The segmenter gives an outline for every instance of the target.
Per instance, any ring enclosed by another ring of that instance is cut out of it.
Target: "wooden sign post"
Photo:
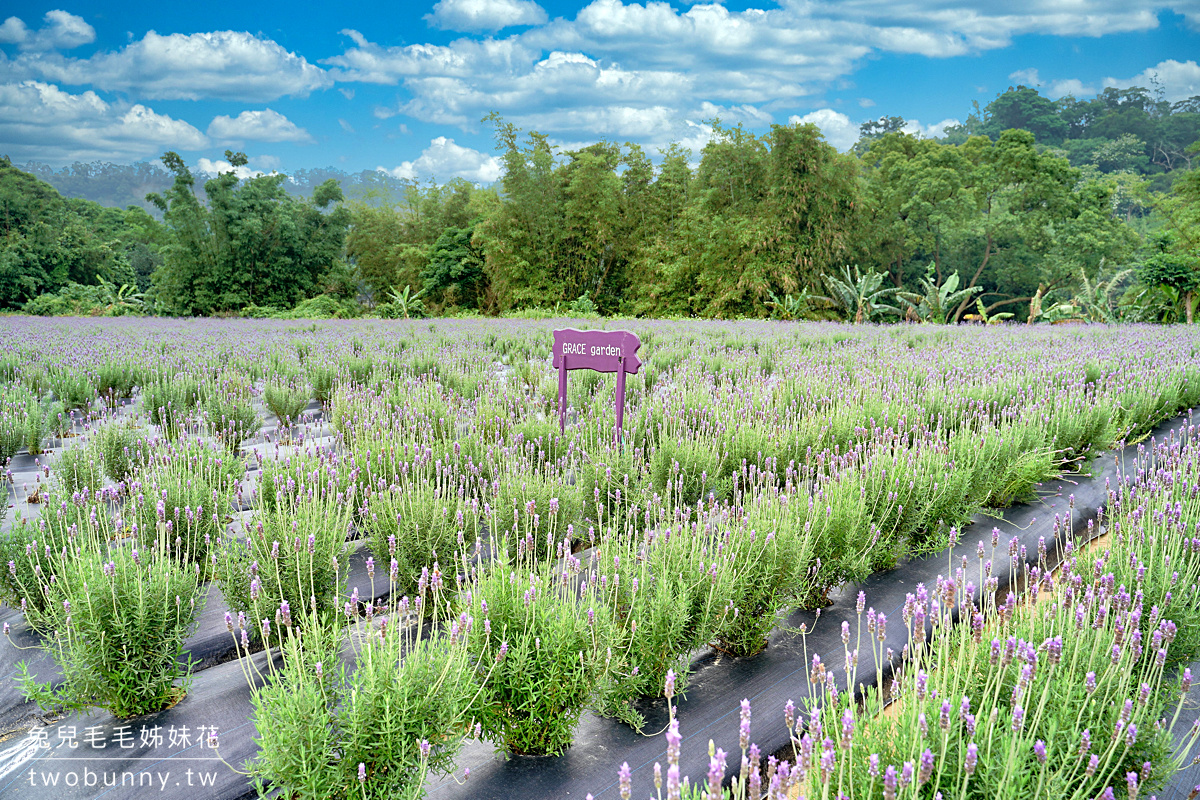
[[[565,431],[567,400],[567,370],[588,369],[605,373],[617,373],[615,400],[618,443],[624,415],[626,374],[636,374],[642,364],[636,354],[641,345],[637,336],[629,331],[615,331],[563,329],[554,331],[553,365],[559,372],[559,396],[560,430]]]

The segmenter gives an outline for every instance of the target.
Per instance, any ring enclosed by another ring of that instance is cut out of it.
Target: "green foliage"
[[[591,589],[574,590],[574,581],[561,582],[554,569],[516,570],[499,563],[481,580],[471,598],[476,632],[470,646],[479,682],[479,692],[471,713],[482,727],[484,736],[513,754],[558,754],[571,745],[573,730],[584,708],[596,697],[598,679],[613,667],[607,662],[606,648],[613,623],[610,610]]]
[[[416,800],[424,796],[426,775],[450,772],[470,721],[466,715],[475,691],[468,651],[469,632],[422,634],[422,627],[410,628],[392,621],[403,617],[391,608],[388,616],[363,620],[361,642],[353,644],[356,656],[352,672],[335,657],[341,635],[308,623],[302,636],[292,631],[281,647],[282,662],[261,687],[251,686],[258,731],[258,753],[248,768],[263,791],[269,785],[294,798],[355,800],[361,798]]]
[[[262,428],[262,421],[254,405],[252,389],[243,377],[231,374],[222,376],[216,381],[204,388],[204,410],[210,431],[231,450],[236,452],[243,441],[255,435]]]
[[[462,501],[451,487],[440,487],[420,482],[405,488],[395,487],[374,493],[367,502],[366,529],[369,547],[379,565],[388,565],[394,594],[416,597],[423,569],[433,571],[438,563],[452,564],[456,552],[473,545],[479,533],[479,513],[474,503]]]
[[[18,667],[18,679],[26,696],[47,710],[101,708],[121,719],[160,711],[176,702],[186,690],[176,684],[187,677],[189,665],[183,658],[184,643],[204,602],[195,569],[179,565],[171,556],[167,539],[159,539],[156,546],[139,549],[139,544],[103,544],[108,537],[101,530],[92,537],[93,544],[70,554],[59,563],[58,580],[47,585],[46,629],[55,632],[43,645],[61,668],[65,680],[57,686],[37,683],[23,662]]]
[[[147,197],[162,211],[169,238],[163,248],[164,262],[153,275],[157,303],[164,312],[187,315],[234,311],[253,304],[290,308],[325,289],[323,282],[334,271],[343,250],[351,213],[340,205],[328,211],[323,207],[341,200],[340,189],[320,187],[309,204],[289,196],[283,189],[284,175],[265,175],[240,181],[232,170],[204,183],[207,207],[194,196],[194,178],[178,154],[167,152],[162,161],[174,175],[174,185],[163,194]],[[247,163],[244,154],[226,152],[234,168]]]
[[[109,477],[118,482],[126,482],[150,457],[150,448],[140,430],[121,422],[112,421],[98,428],[94,435],[94,445],[101,457],[104,470]]]
[[[3,564],[12,566],[0,572],[0,597],[12,607],[21,609],[32,628],[47,633],[52,633],[55,609],[49,609],[49,597],[46,587],[52,577],[63,573],[63,560],[81,548],[96,549],[102,540],[96,538],[108,533],[106,514],[104,508],[97,508],[89,496],[62,497],[53,495],[48,496],[46,509],[33,524],[26,520],[18,520],[11,530],[0,534],[0,558]],[[97,524],[92,522],[93,511],[97,512]]]
[[[386,318],[421,318],[427,314],[422,296],[427,292],[424,288],[415,292],[411,292],[411,286],[405,285],[402,290],[397,286],[392,288],[388,294],[389,303],[379,309],[379,315]]]
[[[271,382],[266,385],[263,396],[265,404],[269,411],[274,414],[282,425],[286,425],[297,422],[301,414],[306,407],[311,396],[307,383],[279,383]]]
[[[279,312],[270,316],[285,319],[321,319],[340,318],[351,319],[359,317],[362,312],[361,308],[354,300],[338,299],[326,293],[301,301],[290,311]]]
[[[466,228],[446,228],[433,245],[428,264],[422,272],[424,290],[443,305],[470,308],[478,307],[481,296],[486,287],[486,275],[483,269],[483,252],[472,244],[474,226]]]
[[[130,264],[130,250],[135,243],[146,249],[148,229],[133,224],[125,212],[82,200],[67,200],[52,187],[33,176],[16,169],[5,156],[0,164],[0,308],[19,308],[40,295],[50,294],[52,299],[26,313],[87,313],[86,309],[102,304],[100,295],[88,296],[98,279],[133,284],[137,279]],[[75,285],[57,300],[53,294]]]
[[[843,266],[841,277],[826,275],[822,276],[830,292],[830,296],[817,298],[831,304],[848,319],[856,323],[869,322],[884,314],[900,315],[899,309],[882,301],[899,292],[899,287],[883,287],[882,283],[886,276],[882,273],[872,272],[862,273],[856,264],[852,269],[848,266]]]
[[[183,433],[191,414],[199,402],[199,382],[189,375],[182,373],[172,376],[157,374],[151,375],[142,387],[142,407],[148,414],[151,423],[158,426],[163,434],[169,438],[174,438]]]
[[[245,613],[250,620],[275,620],[274,634],[255,626],[250,634],[267,643],[273,636],[280,645],[287,639],[289,629],[331,624],[339,610],[337,606],[347,572],[345,568],[346,539],[353,507],[351,491],[340,492],[335,485],[314,487],[313,495],[276,496],[274,504],[261,504],[254,528],[247,531],[247,538],[226,537],[217,556],[219,580],[222,592],[232,609]],[[287,624],[283,618],[289,615],[293,623]]]
[[[898,292],[897,296],[906,307],[921,320],[941,324],[946,324],[948,313],[964,300],[983,290],[980,286],[959,290],[959,273],[953,272],[940,287],[935,282],[934,265],[930,264],[926,271],[926,275],[920,281],[921,293]]]
[[[233,492],[243,472],[242,466],[219,449],[199,441],[187,443],[155,453],[150,465],[136,477],[136,494],[131,494],[121,512],[131,531],[144,545],[149,546],[163,536],[171,543],[175,556],[188,565],[196,565],[206,577],[212,570],[214,555],[225,536],[225,519],[230,512]]]
[[[77,446],[66,449],[59,454],[54,470],[63,494],[68,496],[85,491],[94,495],[100,487],[104,476],[104,466],[98,449],[89,442],[87,446]]]
[[[111,406],[116,400],[127,399],[131,397],[135,387],[145,382],[146,373],[142,368],[128,361],[108,361],[98,367],[94,377],[96,394]]]
[[[578,521],[580,514],[580,498],[578,490],[543,475],[513,471],[506,480],[499,483],[495,496],[489,498],[492,514],[487,521],[489,533],[496,541],[498,546],[506,546],[513,559],[543,558],[553,553],[567,535],[568,527]]]

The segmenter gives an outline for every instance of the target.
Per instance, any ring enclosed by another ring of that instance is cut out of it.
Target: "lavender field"
[[[610,719],[662,742],[663,762],[641,772],[614,756],[596,797],[1149,797],[1192,759],[1194,737],[1177,726],[1200,644],[1200,442],[1188,425],[1140,452],[1100,494],[1102,514],[1079,523],[1101,539],[1088,549],[1070,518],[1055,523],[1051,541],[1021,545],[979,526],[980,515],[1044,501],[1044,483],[1063,474],[1082,485],[1108,454],[1200,404],[1200,337],[1184,326],[882,326],[759,322],[515,321],[52,320],[0,317],[0,457],[9,485],[0,533],[6,648],[0,692],[0,795],[51,796],[31,768],[57,759],[62,726],[119,728],[168,715],[202,714],[217,694],[244,727],[212,726],[198,746],[221,762],[211,796],[417,797],[455,791],[480,747],[519,757],[577,752],[580,719]],[[760,659],[794,610],[815,611],[880,574],[958,546],[935,579],[912,586],[900,618],[887,619],[866,591],[842,629],[837,652],[805,652],[791,705],[752,712],[787,720],[788,748],[759,751],[743,695],[728,697],[728,727],[742,726],[737,753],[714,749],[698,773],[679,754],[688,714],[674,711],[704,653],[734,665]],[[640,373],[628,377],[623,431],[616,436],[612,375],[571,372],[565,430],[560,432],[551,330],[602,325],[633,330],[642,340]],[[128,750],[131,765],[159,751],[141,744]]]

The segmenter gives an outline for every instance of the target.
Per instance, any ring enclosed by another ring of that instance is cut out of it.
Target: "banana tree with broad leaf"
[[[977,298],[976,301],[976,307],[978,311],[978,315],[981,322],[986,325],[993,325],[1000,324],[1016,316],[1012,313],[1008,312],[997,313],[989,315],[985,306],[982,300]]]
[[[824,274],[822,278],[830,292],[830,296],[814,296],[813,299],[827,302],[840,310],[848,318],[857,323],[868,322],[878,316],[886,314],[901,316],[900,308],[882,302],[900,292],[900,287],[881,287],[886,276],[883,272],[861,272],[856,264],[854,267],[844,266],[840,278]]]
[[[921,292],[897,292],[898,299],[920,320],[938,324],[946,324],[954,309],[966,299],[981,291],[983,287],[975,286],[959,289],[960,278],[956,270],[939,286],[936,281],[935,265],[931,263],[926,270],[926,275],[919,280]]]
[[[413,293],[411,286],[405,285],[402,291],[397,287],[393,287],[389,294],[391,302],[395,304],[405,319],[423,317],[427,313],[422,297],[425,293],[425,288]]]
[[[773,292],[769,292],[770,299],[765,305],[772,311],[772,317],[784,320],[799,320],[805,318],[809,310],[809,301],[815,298],[805,289],[799,295],[787,294],[781,299]]]
[[[1091,322],[1110,324],[1116,324],[1119,320],[1118,310],[1114,309],[1112,298],[1113,291],[1120,283],[1133,274],[1132,269],[1125,269],[1118,272],[1106,281],[1098,280],[1093,284],[1088,278],[1082,267],[1080,271],[1081,289],[1074,299],[1080,307],[1082,316]]]
[[[96,275],[103,304],[103,313],[108,316],[119,316],[144,312],[145,308],[144,293],[137,291],[136,285],[122,284],[118,289],[113,282],[107,280],[102,276]]]

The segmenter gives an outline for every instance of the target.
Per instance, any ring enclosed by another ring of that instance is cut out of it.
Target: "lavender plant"
[[[27,698],[36,701],[44,710],[103,708],[121,719],[163,710],[185,694],[188,667],[183,646],[205,597],[199,591],[198,572],[193,566],[181,566],[170,554],[170,543],[163,538],[147,549],[134,543],[80,547],[62,559],[56,579],[46,584],[45,628],[54,634],[43,645],[58,663],[65,680],[57,686],[35,681],[24,662],[18,665],[18,679]],[[103,530],[103,517],[95,517],[101,528],[93,534],[90,541],[106,543],[110,532]]]
[[[209,431],[230,450],[236,452],[245,440],[255,435],[262,428],[262,421],[253,405],[254,391],[250,383],[240,376],[226,374],[208,386],[203,387],[203,405]]]
[[[265,387],[263,396],[265,404],[269,411],[277,417],[281,425],[288,426],[298,421],[301,414],[305,408],[311,395],[309,388],[306,384],[293,381],[288,383],[280,382],[271,382]]]
[[[456,487],[453,481],[444,480],[430,484],[418,484],[407,490],[396,486],[373,494],[367,502],[364,523],[368,538],[368,545],[378,564],[388,564],[392,582],[392,592],[400,595],[417,596],[418,582],[423,569],[432,567],[435,562],[452,563],[457,552],[474,549],[479,532],[479,505],[477,499],[468,497],[461,486]]]
[[[154,452],[151,462],[127,484],[128,498],[121,510],[121,516],[131,535],[148,546],[163,536],[172,543],[172,551],[182,562],[195,564],[205,576],[211,575],[216,565],[216,552],[225,534],[225,521],[230,512],[243,470],[242,465],[222,450],[198,439],[169,446]]]
[[[246,615],[255,623],[275,620],[278,626],[286,615],[298,621],[317,620],[326,625],[335,624],[344,581],[348,531],[353,510],[353,491],[343,493],[334,482],[302,488],[294,497],[280,498],[272,508],[259,508],[256,521],[246,527],[244,537],[226,538],[218,555],[220,588],[231,608]],[[255,626],[250,634],[257,635],[259,628]]]
[[[45,511],[34,520],[20,519],[10,531],[0,533],[0,561],[6,566],[0,574],[0,596],[11,606],[22,610],[31,626],[38,630],[49,631],[53,623],[53,609],[49,608],[49,588],[62,579],[64,561],[79,549],[98,549],[101,543],[96,537],[112,529],[107,520],[107,508],[97,503],[85,490],[70,497],[50,495],[46,502]]]
[[[199,402],[199,383],[195,378],[185,374],[172,374],[157,373],[150,376],[141,391],[142,403],[151,423],[158,426],[163,435],[169,438],[176,438],[186,431],[190,416]]]
[[[92,441],[84,445],[66,449],[58,455],[54,469],[54,474],[57,478],[63,494],[68,496],[85,490],[94,494],[100,489],[104,475],[103,459],[98,449]]]
[[[562,570],[546,567],[529,570],[498,564],[472,589],[470,612],[477,630],[469,643],[480,692],[470,711],[481,726],[483,736],[514,755],[557,754],[571,745],[574,728],[585,707],[596,698],[598,679],[615,666],[606,652],[613,622],[611,612],[588,581],[579,582],[580,562],[570,556]]]

